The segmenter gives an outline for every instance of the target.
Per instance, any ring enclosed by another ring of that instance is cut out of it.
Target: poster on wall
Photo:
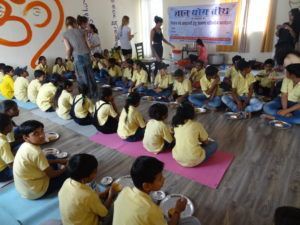
[[[215,4],[192,6],[186,6],[170,7],[168,8],[169,22],[168,30],[169,38],[171,42],[175,42],[186,43],[193,42],[200,37],[204,42],[216,44],[221,45],[232,45],[233,41],[233,36],[236,14],[237,3],[225,3],[223,4]]]

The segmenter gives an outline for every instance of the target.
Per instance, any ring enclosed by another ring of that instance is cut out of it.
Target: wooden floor
[[[220,150],[234,153],[235,158],[218,189],[214,190],[169,172],[165,172],[166,180],[164,188],[168,193],[181,193],[190,197],[195,205],[195,216],[199,218],[203,225],[271,225],[273,214],[277,206],[287,205],[300,207],[300,127],[294,127],[288,130],[277,130],[270,127],[257,117],[250,120],[238,121],[226,121],[220,112],[215,112],[197,116],[197,119],[202,123],[212,138],[218,141]],[[22,110],[20,116],[15,122],[19,123],[28,119],[37,119],[43,122],[47,131],[55,131],[61,134],[61,138],[52,145],[61,150],[67,151],[72,154],[83,152],[94,154],[100,162],[98,173],[98,180],[107,175],[117,178],[122,175],[128,175],[133,159],[117,152],[90,142],[87,138],[59,125],[53,123],[49,120],[37,117],[30,112]],[[146,118],[149,102],[142,102],[140,108]],[[120,109],[124,102],[125,96],[120,96],[116,99]],[[169,121],[175,110],[170,110]]]

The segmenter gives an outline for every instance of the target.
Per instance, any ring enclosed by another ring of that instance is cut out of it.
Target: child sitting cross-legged
[[[45,77],[46,77],[46,74],[41,70],[36,70],[35,69],[34,74],[35,79],[30,82],[28,86],[28,98],[32,103],[36,103],[36,100],[39,90],[41,87]]]
[[[35,70],[40,70],[45,71],[43,72],[47,75],[49,73],[48,69],[47,60],[45,56],[40,56],[38,60],[38,64],[35,68]]]
[[[109,84],[115,86],[117,81],[123,80],[122,79],[122,73],[121,68],[117,65],[116,60],[115,58],[110,58],[108,61],[108,75]]]
[[[202,124],[194,120],[195,116],[195,109],[191,104],[187,103],[183,103],[178,107],[175,115],[172,120],[172,124],[174,128],[174,132],[175,140],[176,144],[172,151],[173,158],[183,167],[194,167],[202,163],[212,156],[217,150],[218,144],[214,141],[208,141],[208,135]]]
[[[27,102],[28,100],[27,90],[28,88],[29,83],[28,79],[27,79],[29,75],[27,71],[27,67],[23,68],[16,68],[14,72],[15,75],[18,76],[15,81],[14,84],[14,95],[17,100]]]
[[[120,87],[122,88],[124,92],[128,92],[128,89],[131,87],[133,74],[134,71],[133,66],[134,63],[132,59],[127,59],[123,65],[124,65],[123,72],[122,80],[116,82],[116,86]]]
[[[14,75],[14,71],[13,67],[6,65],[4,68],[4,76],[1,83],[0,84],[0,92],[4,98],[5,97],[7,99],[12,99],[14,96],[14,78],[13,80]]]
[[[24,142],[19,149],[16,154],[13,166],[13,172],[16,189],[23,198],[30,199],[37,199],[43,197],[56,191],[60,188],[67,177],[65,172],[66,168],[59,169],[57,165],[67,165],[67,159],[58,159],[53,155],[45,155],[41,149],[41,145],[45,143],[45,139],[44,126],[40,121],[30,120],[20,124],[20,132],[23,136]]]
[[[164,121],[168,116],[168,109],[166,105],[158,103],[152,105],[149,109],[149,115],[150,119],[147,124],[146,126],[145,133],[143,141],[143,145],[146,150],[150,152],[157,153],[158,153],[165,150],[172,149],[174,145],[174,140],[171,134],[170,129],[164,122]]]
[[[109,210],[113,202],[113,199],[116,193],[113,186],[105,191],[104,193],[98,193],[92,189],[88,184],[93,181],[94,181],[97,175],[98,161],[93,155],[85,154],[77,154],[71,157],[68,163],[67,170],[70,177],[65,181],[58,194],[59,202],[59,206],[63,225],[99,225],[101,221],[108,221],[113,218],[109,218]],[[105,202],[104,203],[100,200],[104,198]],[[102,223],[106,225],[110,223]]]
[[[218,74],[218,69],[214,66],[208,66],[205,70],[205,76],[201,78],[200,82],[203,93],[197,94],[193,94],[189,96],[189,101],[194,105],[198,107],[205,107],[210,109],[214,109],[218,108],[221,104],[221,90],[219,87],[220,82],[220,78]]]
[[[174,212],[170,217],[168,222],[165,218],[162,210],[158,205],[154,203],[149,194],[154,191],[159,191],[163,187],[165,179],[163,173],[164,163],[153,157],[141,156],[136,159],[131,168],[130,174],[134,184],[135,188],[126,187],[121,191],[114,204],[114,208],[113,225],[185,225],[201,225],[198,219],[194,217],[181,218],[181,213],[185,210],[187,202],[185,198],[179,198],[174,206]]]
[[[179,69],[177,69],[174,73],[174,79],[175,79],[173,87],[173,98],[176,102],[180,103],[186,101],[187,101],[189,95],[191,94],[192,90],[192,86],[190,80],[189,80],[185,78],[183,70]]]
[[[204,62],[196,59],[195,66],[191,71],[190,78],[189,78],[191,82],[193,87],[196,88],[200,88],[200,81],[205,75],[205,71]]]
[[[11,150],[11,147],[6,137],[6,135],[12,131],[13,125],[12,127],[12,122],[9,116],[5,114],[1,113],[0,114],[0,182],[4,182],[13,179],[13,174],[12,170],[14,158],[14,156]]]
[[[98,131],[99,131],[105,134],[110,134],[115,133],[117,132],[118,124],[118,111],[114,101],[112,90],[110,87],[106,87],[102,89],[101,95],[101,99],[95,104],[94,121],[94,125]]]
[[[144,65],[140,60],[136,60],[134,63],[134,70],[132,78],[132,84],[130,88],[129,87],[129,92],[137,92],[141,94],[145,94],[148,88],[148,75],[146,71],[144,69]]]
[[[57,115],[61,118],[67,120],[71,119],[70,111],[73,103],[73,98],[72,94],[73,88],[73,82],[72,82],[68,80],[64,80],[58,87],[54,97],[54,107],[56,110]]]
[[[238,71],[238,62],[243,58],[239,55],[235,55],[232,59],[232,63],[233,63],[231,67],[226,71],[224,79],[221,85],[224,90],[227,91],[231,91],[232,89],[232,84],[233,80],[237,77],[239,72]]]

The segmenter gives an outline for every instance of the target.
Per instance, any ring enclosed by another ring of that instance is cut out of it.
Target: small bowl
[[[113,178],[109,176],[106,176],[102,178],[100,182],[102,185],[107,186],[111,184],[112,184],[113,180]]]
[[[61,151],[55,148],[45,148],[44,150],[43,148],[43,153],[44,151],[45,155],[49,155],[49,154],[57,156],[60,152]]]
[[[45,135],[45,141],[48,142],[53,142],[59,139],[60,135],[58,133],[54,132],[47,132]]]
[[[160,190],[161,191],[155,191],[151,193],[151,198],[152,196],[153,200],[157,201],[161,201],[162,200],[166,197],[166,193],[165,192]]]
[[[56,154],[56,157],[60,159],[67,158],[68,157],[68,153],[66,152],[63,152]]]

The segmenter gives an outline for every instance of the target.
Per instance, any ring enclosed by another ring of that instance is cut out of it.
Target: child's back
[[[50,109],[53,105],[53,99],[55,95],[57,88],[55,85],[50,82],[49,83],[43,84],[40,89],[37,96],[36,102],[38,106],[42,111],[46,111]]]
[[[28,91],[28,98],[32,103],[36,103],[36,99],[39,91],[42,85],[40,81],[37,79],[32,80],[30,83],[29,82],[27,93]]]
[[[14,95],[16,99],[22,101],[26,102],[28,101],[28,97],[27,93],[29,82],[25,77],[17,77],[14,83]]]
[[[72,94],[65,90],[63,90],[59,98],[58,99],[58,107],[56,111],[57,115],[63,119],[67,119],[65,120],[71,119],[70,112],[73,103],[73,99]]]
[[[0,85],[0,91],[3,96],[7,99],[12,99],[14,96],[14,81],[12,77],[13,76],[11,76],[7,74],[3,77],[3,79]]]
[[[75,117],[80,118],[85,118],[89,113],[93,113],[94,111],[94,105],[91,100],[87,97],[82,95],[83,94],[78,94],[74,99],[75,106],[73,106],[74,108]]]

